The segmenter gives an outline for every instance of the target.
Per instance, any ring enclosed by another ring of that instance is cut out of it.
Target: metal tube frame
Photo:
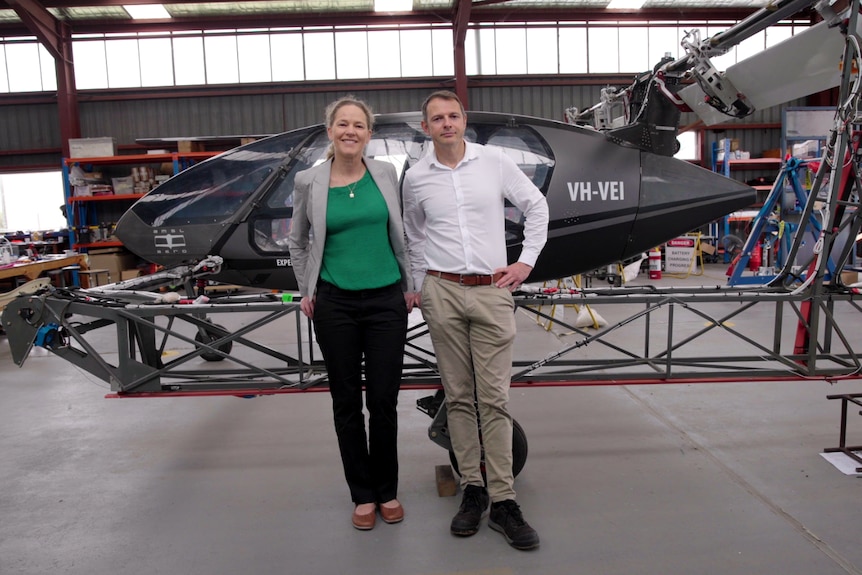
[[[578,339],[540,358],[519,357],[518,341],[511,382],[517,386],[734,381],[862,378],[862,364],[857,353],[862,346],[862,330],[858,330],[862,296],[850,290],[792,294],[769,288],[745,291],[728,288],[653,289],[647,286],[581,290],[578,294],[559,296],[516,296],[516,312],[552,321]],[[57,335],[46,348],[109,384],[116,395],[277,393],[327,388],[325,368],[297,304],[274,301],[246,301],[230,295],[204,305],[108,305],[80,300],[64,300],[50,293],[23,296],[12,302],[4,318],[10,336],[35,338],[40,330],[55,330]],[[403,386],[439,387],[439,375],[425,324],[411,327],[405,352]],[[578,327],[554,317],[545,307],[587,305],[617,319],[600,330]],[[258,330],[291,314],[294,336],[286,351],[258,344],[249,337]],[[793,351],[792,332],[783,328],[793,318],[812,343],[804,353]],[[218,315],[244,313],[242,326],[231,330],[218,325]],[[642,321],[642,342],[633,345],[630,337],[620,340],[619,331],[633,327]],[[200,358],[205,352],[232,363],[230,370]],[[98,337],[93,332],[114,327],[114,338]],[[204,342],[193,336],[197,330],[205,330],[212,338]],[[169,359],[163,353],[168,349],[180,355]],[[810,316],[804,315],[802,306],[809,306]],[[771,337],[763,327],[771,326]]]

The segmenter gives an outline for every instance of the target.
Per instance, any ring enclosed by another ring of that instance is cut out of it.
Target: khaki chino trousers
[[[515,336],[514,302],[511,293],[506,289],[493,286],[462,286],[455,282],[426,275],[422,288],[422,312],[429,329],[446,397],[448,425],[453,451],[459,466],[462,488],[468,485],[484,486],[481,470],[481,452],[484,445],[488,491],[492,502],[515,498],[512,453],[512,419],[508,411],[509,392],[512,364],[512,348]]]

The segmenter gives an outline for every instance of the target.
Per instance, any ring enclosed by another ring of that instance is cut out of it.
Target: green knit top
[[[365,174],[358,182],[349,186],[329,188],[326,222],[327,229],[320,278],[344,290],[358,290],[379,288],[401,281],[401,273],[390,243],[388,227],[389,212],[382,194],[367,170]]]

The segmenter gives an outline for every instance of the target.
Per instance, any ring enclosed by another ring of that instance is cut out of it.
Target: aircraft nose
[[[756,201],[756,191],[743,183],[680,160],[643,152],[641,156],[641,191],[637,217],[632,234],[633,244],[654,246],[666,241],[670,234],[683,234],[706,225],[734,211],[748,207]]]

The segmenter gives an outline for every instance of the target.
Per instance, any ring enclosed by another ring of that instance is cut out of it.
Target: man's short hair
[[[421,108],[423,121],[428,122],[427,113],[427,107],[431,100],[440,99],[455,101],[459,104],[462,114],[465,113],[463,105],[457,94],[448,90],[441,90],[433,92],[424,101]]]

